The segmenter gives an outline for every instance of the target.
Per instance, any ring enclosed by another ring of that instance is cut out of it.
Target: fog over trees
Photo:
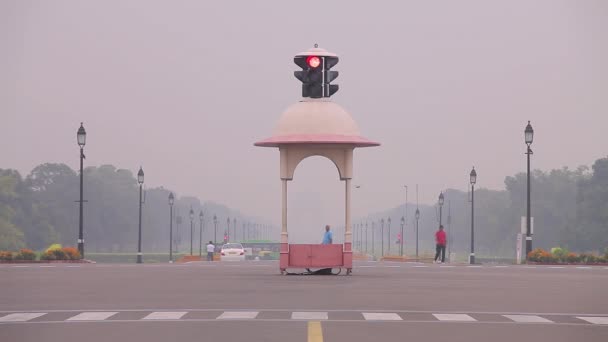
[[[25,177],[10,169],[0,169],[0,250],[14,250],[24,247],[40,250],[53,243],[76,245],[78,226],[78,173],[64,164],[45,163],[36,167]],[[535,170],[532,175],[532,213],[535,221],[534,247],[564,246],[574,251],[602,251],[608,244],[608,157],[596,161],[591,168],[582,166],[575,170],[566,168],[548,171]],[[88,251],[111,252],[131,252],[136,250],[138,222],[138,183],[132,172],[109,165],[85,168],[85,244]],[[516,236],[520,228],[521,217],[525,215],[526,197],[526,174],[521,173],[505,178],[505,190],[475,189],[475,227],[476,251],[481,255],[513,256]],[[203,210],[205,230],[203,240],[214,239],[213,214],[218,216],[218,240],[222,240],[228,217],[237,220],[237,240],[241,240],[244,222],[269,223],[262,219],[243,215],[237,210],[209,200],[203,202],[195,197],[177,196],[174,208],[175,217],[182,216],[181,226],[174,225],[176,235],[186,249],[190,225],[188,214],[191,207],[195,214],[194,222],[197,233],[199,226],[199,212]],[[146,190],[143,214],[143,247],[145,251],[167,251],[169,216],[168,196],[171,190],[159,187]],[[468,253],[470,237],[470,194],[467,190],[446,189],[443,210],[443,222],[449,232],[452,252]],[[367,224],[371,235],[371,224],[375,221],[376,247],[380,244],[380,220],[391,218],[391,249],[397,252],[396,240],[404,210],[403,205],[389,210],[354,219],[352,225]],[[430,250],[433,244],[433,234],[438,225],[438,206],[420,205],[421,214],[419,224],[420,250]],[[407,210],[407,223],[405,229],[405,250],[408,255],[415,252],[415,203],[409,202]],[[272,238],[278,241],[278,228],[272,229]],[[384,236],[388,245],[388,223]],[[343,232],[343,226],[335,229],[338,235]],[[355,240],[362,235],[355,231]]]
[[[0,250],[13,250],[24,247],[40,250],[55,242],[75,247],[78,234],[78,216],[79,178],[77,173],[64,164],[45,163],[36,167],[24,178],[16,170],[0,169]],[[138,229],[138,183],[132,172],[109,165],[84,169],[84,200],[84,234],[86,250],[104,252],[136,252]],[[195,197],[175,195],[174,214],[174,237],[184,250],[189,243],[190,227],[189,208],[194,210],[195,242],[198,250],[200,222],[199,215],[202,209],[204,226],[203,241],[213,239],[214,232],[213,215],[218,217],[217,241],[222,241],[227,223],[227,217],[231,219],[231,232],[234,232],[234,218],[237,226],[237,239],[242,240],[243,223],[257,224],[269,224],[262,219],[246,216],[224,205],[209,201],[203,202]],[[168,198],[170,190],[159,187],[145,190],[142,220],[142,244],[145,251],[167,251],[169,244],[169,209]],[[181,226],[176,222],[179,215],[181,219]]]

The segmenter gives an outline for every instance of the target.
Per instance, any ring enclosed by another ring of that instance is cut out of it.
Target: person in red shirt
[[[441,253],[441,259],[440,263],[446,262],[445,261],[446,237],[446,233],[445,233],[443,225],[440,225],[439,230],[435,233],[436,247],[436,256],[435,254],[434,262],[438,262],[437,261]]]

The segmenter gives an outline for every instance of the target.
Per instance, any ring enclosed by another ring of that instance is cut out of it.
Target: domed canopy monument
[[[350,212],[351,182],[353,171],[353,152],[356,147],[380,146],[378,142],[371,141],[361,136],[357,125],[349,113],[328,98],[338,90],[338,86],[329,83],[338,76],[338,72],[329,70],[339,61],[337,55],[316,47],[294,57],[294,62],[304,70],[295,72],[295,76],[303,82],[302,91],[303,99],[289,107],[282,115],[271,137],[257,142],[254,146],[267,147],[278,147],[280,152],[280,176],[282,184],[282,221],[280,259],[280,270],[283,275],[288,268],[346,268],[349,275],[352,271],[352,233]],[[344,245],[338,244],[314,245],[310,244],[289,244],[287,226],[287,181],[292,180],[296,168],[301,161],[312,156],[323,156],[332,161],[338,170],[340,180],[345,181],[345,232]]]

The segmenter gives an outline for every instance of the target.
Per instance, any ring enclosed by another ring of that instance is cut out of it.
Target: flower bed
[[[52,262],[89,262],[82,259],[80,253],[75,247],[65,247],[53,246],[40,254],[38,261],[37,258],[37,254],[31,250],[27,249],[22,249],[18,252],[4,251],[0,251],[0,263],[29,263]]]
[[[535,249],[528,254],[527,259],[527,263],[542,264],[568,264],[579,265],[583,264],[588,265],[608,265],[608,252],[603,256],[599,256],[592,253],[582,253],[578,254],[569,252],[565,249],[557,247],[552,249],[551,251],[547,251],[540,248]]]

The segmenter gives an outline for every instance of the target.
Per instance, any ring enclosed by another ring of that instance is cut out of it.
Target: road
[[[135,341],[211,340],[232,341],[367,341],[380,338],[389,340],[511,341],[515,340],[562,341],[608,341],[608,267],[543,266],[441,265],[361,262],[356,264],[353,276],[279,276],[276,262],[202,263],[184,264],[106,264],[0,265],[0,341],[56,341],[84,339],[88,342],[116,339]]]

